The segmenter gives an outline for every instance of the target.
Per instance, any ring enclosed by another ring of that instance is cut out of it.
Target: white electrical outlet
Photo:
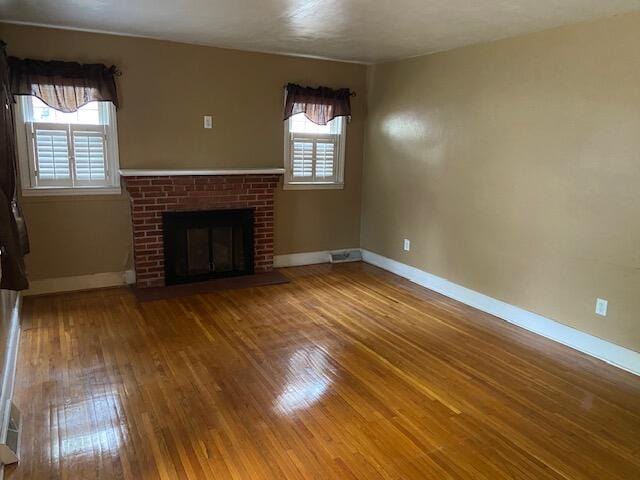
[[[607,316],[608,301],[604,299],[597,298],[596,303],[595,313],[602,316]]]
[[[404,239],[403,247],[404,251],[410,251],[410,240],[408,239]]]
[[[211,129],[212,127],[212,116],[208,115],[206,115],[202,118],[204,118],[204,128],[207,129]]]

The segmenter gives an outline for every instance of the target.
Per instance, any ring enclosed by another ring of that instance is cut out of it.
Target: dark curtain
[[[309,120],[320,125],[325,125],[337,116],[351,116],[351,111],[350,98],[352,94],[349,89],[345,88],[335,90],[327,87],[317,87],[319,88],[305,87],[291,83],[286,86],[286,97],[284,113],[284,121],[293,115],[300,113],[304,113]]]
[[[24,266],[24,256],[29,252],[29,244],[25,224],[16,197],[16,153],[13,108],[13,98],[10,88],[9,68],[4,43],[0,41],[0,91],[2,112],[0,114],[0,252],[1,272],[0,289],[21,290],[28,288],[28,283]]]
[[[38,97],[46,104],[53,108],[63,112],[74,112],[87,103],[94,101],[110,101],[118,108],[115,78],[119,73],[115,66],[107,67],[102,64],[81,64],[74,62],[52,61],[44,61],[9,57],[9,66],[11,74],[11,92],[15,95],[32,95]]]

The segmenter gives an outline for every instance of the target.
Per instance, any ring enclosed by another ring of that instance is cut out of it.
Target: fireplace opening
[[[217,278],[251,274],[254,272],[254,241],[253,237],[254,217],[253,209],[230,209],[226,210],[184,211],[163,212],[163,225],[165,268],[165,284],[170,285],[201,281]]]

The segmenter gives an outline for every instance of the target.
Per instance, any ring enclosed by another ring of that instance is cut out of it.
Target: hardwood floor
[[[127,288],[25,299],[15,401],[23,411],[22,463],[7,475],[10,480],[71,479],[367,479],[640,479],[640,378],[627,373],[367,265],[361,263],[293,268],[282,271],[292,280],[289,284],[212,293],[139,304]]]

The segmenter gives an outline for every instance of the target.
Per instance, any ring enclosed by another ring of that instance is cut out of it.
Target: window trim
[[[31,117],[31,96],[22,95],[17,97],[15,112],[16,140],[18,163],[18,168],[20,175],[22,196],[56,196],[79,195],[110,195],[121,194],[119,167],[119,155],[117,133],[117,119],[115,106],[110,102],[101,102],[100,114],[105,131],[106,165],[108,172],[109,183],[104,185],[77,185],[73,186],[65,185],[46,185],[40,186],[36,185],[34,170],[35,161],[33,148],[29,145],[32,140],[29,127],[33,123],[25,120]],[[75,124],[58,123],[57,126],[67,126],[71,125],[70,132],[74,130]],[[69,141],[73,142],[73,137],[69,135]],[[106,123],[104,116],[109,117]],[[78,128],[84,126],[77,123]],[[70,167],[74,168],[72,161]]]
[[[341,121],[341,127],[338,136],[336,162],[335,166],[336,172],[336,180],[326,182],[318,181],[297,181],[292,178],[292,173],[293,167],[291,153],[291,127],[292,117],[290,117],[282,123],[284,123],[284,161],[285,171],[283,185],[284,190],[342,189],[344,189],[344,169],[346,149],[346,129],[348,121],[348,117],[338,117]],[[318,134],[319,138],[327,134]],[[304,132],[298,135],[305,136]],[[311,138],[314,134],[308,134]]]

